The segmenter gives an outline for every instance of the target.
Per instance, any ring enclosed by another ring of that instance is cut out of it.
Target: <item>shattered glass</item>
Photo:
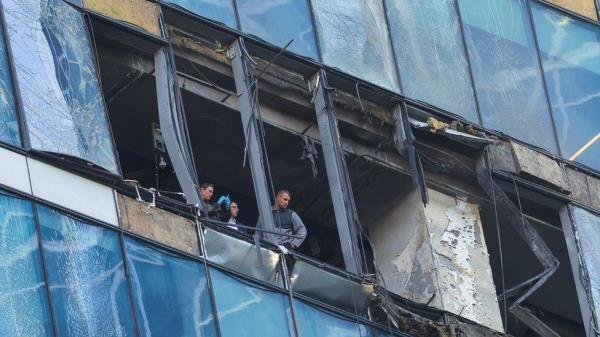
[[[544,72],[555,121],[559,145],[563,157],[569,158],[600,133],[600,120],[598,110],[600,103],[600,28],[562,14],[552,9],[533,2],[532,8],[538,41],[540,48]],[[600,170],[600,140],[596,142],[578,157],[577,161],[590,167]]]
[[[172,4],[183,8],[195,14],[224,24],[233,28],[237,28],[237,24],[233,7],[233,0],[162,0],[162,2]]]
[[[458,0],[476,89],[483,125],[489,128],[499,130],[525,142],[545,149],[553,153],[558,152],[551,122],[551,117],[536,51],[528,13],[526,0]]]
[[[137,316],[142,336],[161,336],[214,337],[216,333],[204,270],[199,263],[182,258],[170,253],[150,247],[130,238],[126,238],[128,262],[131,277]]]
[[[41,229],[42,243],[46,259],[49,285],[58,330],[60,337],[85,337],[89,336],[114,337],[135,336],[135,328],[118,237],[117,233],[98,227],[89,225],[42,205],[37,205],[38,213]]]
[[[294,299],[294,305],[298,327],[301,337],[363,337],[362,332],[366,328],[360,325],[355,321],[351,321],[328,313],[321,309],[309,305],[299,300]]]
[[[395,47],[398,67],[402,81],[404,96],[423,101],[461,116],[474,123],[479,123],[473,89],[461,34],[460,23],[455,9],[453,0],[443,0],[439,1],[427,0],[416,1],[412,0],[386,0],[386,6],[390,27],[392,41]]]
[[[288,296],[281,293],[266,289],[230,276],[212,267],[210,271],[221,330],[223,337],[252,337],[256,336],[267,337],[277,337],[294,336],[291,324],[291,313]]]
[[[252,0],[237,0],[238,11],[242,31],[258,36],[266,41],[283,48],[292,38],[294,40],[288,49],[298,54],[318,60],[315,38],[309,6],[306,0],[282,0],[274,1]]]
[[[39,337],[52,336],[52,330],[49,316],[44,277],[41,266],[39,249],[35,226],[32,202],[16,198],[0,192],[0,336],[23,337]]]
[[[11,73],[8,60],[7,50],[5,46],[5,39],[2,27],[0,25],[0,140],[9,144],[18,146],[21,145],[18,120],[17,115]]]
[[[61,0],[3,0],[8,35],[10,42],[32,148],[40,150],[75,156],[98,165],[116,174],[117,167],[103,99],[97,77],[93,54],[83,15],[70,5]]]
[[[596,313],[600,313],[600,248],[597,243],[600,242],[600,217],[580,208],[574,207],[570,207],[572,214],[573,220],[577,229],[577,236],[579,240],[579,249],[585,263],[590,282],[590,286],[593,304],[595,308]],[[600,320],[596,323],[600,326]]]
[[[378,0],[313,0],[312,4],[324,63],[372,83],[396,92],[400,91],[397,79],[396,69],[382,2]]]

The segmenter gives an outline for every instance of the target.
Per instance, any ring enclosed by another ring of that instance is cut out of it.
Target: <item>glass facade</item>
[[[142,336],[171,336],[194,337],[208,337],[217,336],[215,328],[204,270],[202,264],[178,257],[170,253],[152,248],[135,240],[127,238],[126,243],[129,267],[138,319]]]
[[[251,337],[255,336],[272,337],[294,337],[293,328],[288,317],[291,317],[289,297],[281,293],[259,287],[258,285],[235,278],[215,269],[210,270],[214,290],[219,320],[223,337]]]
[[[398,67],[402,81],[403,94],[408,97],[426,102],[457,114],[474,123],[480,123],[477,114],[477,110],[467,61],[461,33],[460,23],[455,9],[453,0],[444,0],[440,1],[428,0],[415,1],[409,0],[386,0],[386,6],[392,41],[395,47]]]
[[[328,313],[324,311],[311,306],[299,300],[294,300],[294,305],[297,316],[297,320],[298,328],[302,337],[361,337],[364,327],[361,328],[360,324],[355,321],[350,321]]]
[[[0,336],[23,337],[37,337],[52,336],[52,328],[49,317],[45,283],[41,265],[39,246],[36,234],[35,221],[32,203],[6,194],[0,191]]]
[[[558,141],[563,157],[569,158],[575,154],[600,133],[600,115],[597,110],[600,103],[600,28],[571,18],[543,5],[535,3],[531,6],[544,69],[547,88],[551,103],[558,137]],[[596,169],[600,169],[600,141],[597,141],[577,157],[577,161]]]
[[[504,132],[516,138],[545,149],[553,153],[557,153],[550,113],[529,18],[527,2],[523,0],[458,0],[476,89],[483,126]]]
[[[5,35],[2,27],[0,25],[0,109],[0,141],[13,145],[21,145],[20,137],[19,126],[14,95],[13,86],[7,51],[5,43]]]
[[[4,13],[21,96],[32,148],[52,152],[78,157],[98,165],[109,171],[117,173],[117,166],[102,95],[97,77],[93,54],[83,15],[70,5],[61,0],[3,0]]]
[[[336,67],[343,71],[393,91],[400,91],[396,71],[382,0],[311,0],[315,17],[317,31],[324,63],[330,66]]]
[[[135,328],[125,275],[119,240],[117,233],[79,221],[50,208],[38,205],[38,216],[40,223],[43,247],[47,263],[48,283],[51,293],[53,309],[56,317],[58,333],[61,337],[72,336],[113,336],[117,337],[135,336]]]
[[[237,26],[233,4],[233,0],[162,0],[162,2],[178,6],[188,11],[198,15],[224,24],[235,29]]]
[[[309,57],[318,60],[318,55],[310,10],[307,0],[283,0],[275,1],[253,0],[238,0],[237,3],[239,16],[240,20],[241,30],[247,33],[255,35],[269,42],[278,46],[283,47],[292,39],[294,40],[288,49],[300,55]]]

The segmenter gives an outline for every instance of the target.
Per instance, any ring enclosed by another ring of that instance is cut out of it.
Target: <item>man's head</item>
[[[210,201],[214,192],[214,185],[211,183],[202,183],[200,186],[200,194],[204,202]]]
[[[237,201],[231,201],[229,212],[230,212],[230,217],[236,219],[238,215],[239,211],[239,209]]]
[[[283,209],[287,209],[289,205],[289,203],[291,199],[291,194],[289,191],[285,190],[281,190],[277,192],[276,201],[278,208]]]

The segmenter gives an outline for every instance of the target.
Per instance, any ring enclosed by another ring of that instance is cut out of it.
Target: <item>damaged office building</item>
[[[78,336],[195,337],[463,337],[600,336],[600,12],[594,0],[0,0],[0,337]],[[279,190],[285,190],[308,233],[299,247],[281,244],[276,237],[300,238],[298,234],[282,234],[273,210]],[[240,208],[235,224],[207,212],[213,205],[232,206],[231,200]],[[214,192],[212,198],[203,195],[208,185]]]

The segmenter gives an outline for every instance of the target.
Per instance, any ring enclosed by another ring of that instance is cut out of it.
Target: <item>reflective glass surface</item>
[[[383,7],[382,0],[312,0],[312,4],[324,63],[330,66],[336,67],[343,71],[365,80],[394,91],[399,91],[399,86],[397,80],[396,69]]]
[[[439,107],[461,116],[472,122],[479,123],[473,89],[461,34],[460,25],[455,9],[453,0],[422,0],[418,1],[410,0],[386,0],[386,6],[390,27],[391,37],[395,47],[398,67],[402,81],[404,95]]]
[[[93,54],[83,15],[70,5],[61,0],[3,0],[8,35],[15,64],[16,72],[32,148],[40,150],[59,153],[78,157],[98,165],[112,172],[118,172],[103,99],[97,77]]]
[[[235,28],[237,27],[232,0],[162,0],[162,2],[173,4],[200,16],[222,23],[230,27]]]
[[[600,310],[600,248],[598,245],[600,238],[600,217],[585,210],[575,207],[571,207],[572,219],[575,224],[579,241],[579,252],[583,258],[589,279],[593,304],[589,304],[594,306],[596,311]],[[597,324],[600,324],[600,318],[597,317]]]
[[[46,259],[49,285],[51,292],[53,308],[60,337],[85,337],[89,336],[118,337],[135,336],[135,329],[130,300],[126,282],[118,235],[114,232],[84,223],[47,207],[38,205],[38,213],[41,229],[43,247]]]
[[[280,293],[260,288],[256,285],[229,276],[222,272],[212,268],[210,272],[216,300],[219,320],[223,337],[252,337],[256,336],[267,337],[277,337],[294,336],[291,320],[291,313],[288,296]]]
[[[216,335],[207,285],[202,265],[150,247],[130,238],[126,238],[126,243],[129,269],[131,277],[137,316],[142,336],[165,337],[173,336],[184,337],[212,337]]]
[[[531,3],[538,41],[540,48],[547,87],[551,102],[559,143],[563,156],[568,159],[600,133],[600,114],[598,108],[600,104],[600,32],[599,28],[561,14],[552,9],[536,3]],[[596,142],[579,155],[576,160],[600,171],[600,140]]]
[[[238,11],[242,31],[258,36],[266,41],[281,47],[285,46],[292,38],[294,40],[288,49],[298,54],[318,60],[318,55],[316,47],[315,38],[309,6],[306,0],[237,0]]]
[[[16,109],[11,73],[9,65],[4,33],[2,28],[0,25],[0,141],[2,141],[14,145],[21,145],[19,127]]]
[[[477,93],[483,125],[489,128],[501,131],[521,140],[556,153],[557,149],[551,121],[550,113],[530,23],[526,0],[458,0],[460,8],[475,86]]]
[[[364,326],[361,327],[356,321],[350,321],[328,313],[320,309],[318,309],[298,300],[294,300],[294,305],[296,313],[298,328],[302,337],[360,337],[365,330]]]
[[[35,226],[32,203],[28,201],[19,199],[0,192],[0,336],[21,337],[35,337],[52,336],[52,330],[48,311],[47,298],[44,278],[41,266],[39,247]]]

